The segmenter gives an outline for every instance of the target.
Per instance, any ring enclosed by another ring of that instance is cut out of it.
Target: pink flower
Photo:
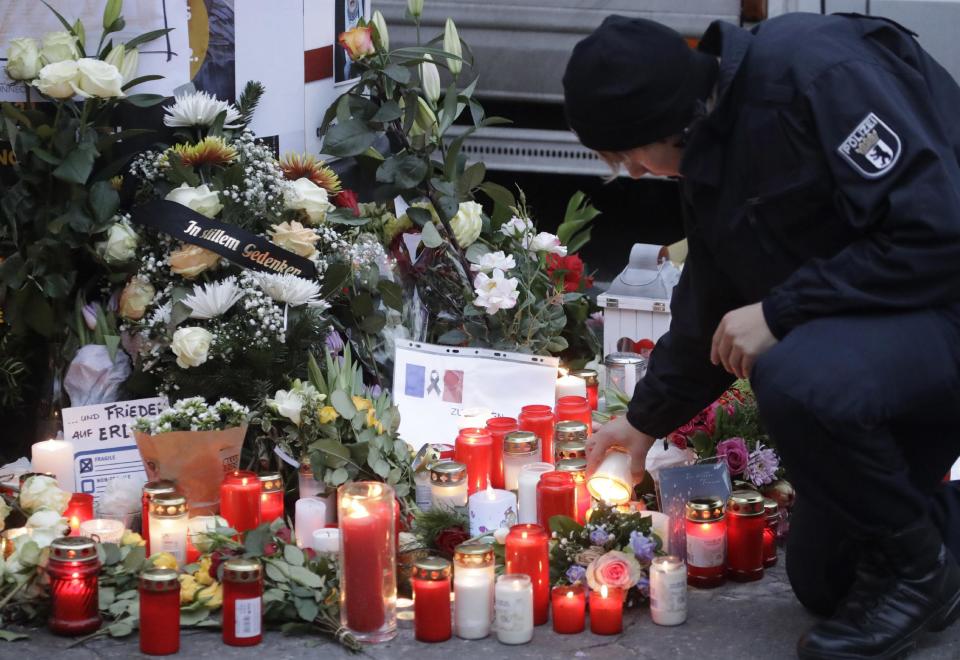
[[[617,588],[627,590],[636,585],[642,575],[642,570],[639,563],[634,556],[620,551],[613,550],[592,561],[586,571],[587,582],[591,589],[599,590],[604,585],[610,588]]]
[[[716,451],[716,455],[726,463],[731,475],[737,475],[742,474],[747,467],[749,460],[749,453],[745,442],[743,438],[733,437],[718,443]]]

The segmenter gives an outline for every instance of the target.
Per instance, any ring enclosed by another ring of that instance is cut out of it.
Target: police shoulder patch
[[[901,141],[898,135],[871,111],[837,148],[838,153],[859,173],[866,178],[878,178],[890,171],[899,159],[902,149]]]

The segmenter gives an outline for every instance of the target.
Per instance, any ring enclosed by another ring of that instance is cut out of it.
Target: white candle
[[[110,543],[119,544],[123,536],[124,530],[124,526],[121,521],[109,519],[95,519],[81,522],[79,528],[80,536],[89,537],[97,537],[100,543]]]
[[[665,553],[669,554],[670,550],[670,517],[664,513],[652,511],[643,512],[643,517],[650,517],[652,522],[651,531],[661,539],[662,545],[661,550]]]
[[[506,490],[493,489],[488,487],[485,491],[475,493],[469,497],[468,505],[471,536],[477,536],[495,531],[500,528],[509,527],[517,523],[517,502],[516,497],[513,493]]]
[[[186,556],[188,525],[188,521],[185,515],[179,518],[155,517],[151,519],[149,528],[151,553],[167,552],[176,558],[178,566],[183,566],[186,562]]]
[[[55,474],[60,488],[68,493],[75,493],[74,470],[73,472],[74,447],[73,443],[67,440],[57,440],[52,439],[32,444],[32,471],[37,472],[43,472]]]
[[[526,465],[521,469],[518,481],[519,508],[518,523],[537,523],[537,502],[536,489],[541,476],[545,473],[554,471],[554,466],[548,463],[539,462]]]
[[[503,448],[504,483],[506,490],[516,491],[519,486],[519,475],[524,466],[539,462],[541,455],[538,436],[529,431],[516,431],[507,434],[504,439]]]
[[[465,464],[452,461],[441,461],[432,465],[430,469],[431,477],[432,507],[443,507],[449,509],[468,506],[468,494],[467,473]]]
[[[295,534],[298,547],[310,547],[314,531],[325,528],[327,513],[327,504],[324,499],[317,497],[305,497],[297,500],[295,507]]]
[[[516,645],[530,642],[533,636],[533,589],[530,577],[524,574],[510,574],[500,576],[497,580],[495,592],[496,629],[498,641],[504,644]]]
[[[480,639],[489,635],[493,619],[494,607],[495,569],[492,546],[479,544],[458,545],[454,558],[453,592],[454,596],[454,631],[458,637],[465,639]]]
[[[489,409],[483,408],[468,408],[463,410],[462,414],[458,423],[458,429],[473,428],[485,428],[487,421],[492,417],[492,413]]]
[[[658,625],[669,626],[678,625],[684,623],[687,617],[687,575],[686,566],[682,560],[675,556],[661,556],[653,559],[650,569],[650,609],[652,621]]]
[[[313,532],[312,539],[312,546],[315,551],[321,554],[330,555],[338,555],[340,548],[340,530],[335,528],[327,528],[323,529],[318,529]]]
[[[565,375],[557,379],[556,392],[556,398],[558,401],[561,397],[568,396],[577,396],[587,398],[587,392],[586,381],[582,378],[570,375]]]
[[[618,447],[615,447],[609,451],[596,471],[588,480],[587,487],[593,497],[607,504],[616,505],[628,502],[631,498],[633,491],[630,455]]]

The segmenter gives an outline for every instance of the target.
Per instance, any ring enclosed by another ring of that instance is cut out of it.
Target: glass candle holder
[[[224,478],[220,490],[220,515],[224,517],[232,528],[238,532],[242,533],[258,527],[260,523],[260,511],[261,483],[258,476],[253,472],[237,470],[227,474]]]
[[[424,642],[441,642],[450,639],[452,634],[450,597],[451,591],[451,565],[449,561],[438,557],[427,557],[416,562],[411,577],[413,594],[414,624],[415,639]]]
[[[466,465],[467,476],[468,495],[486,489],[490,482],[490,477],[493,461],[492,451],[493,447],[493,439],[491,433],[484,428],[465,428],[460,430],[455,443],[455,461]]]
[[[183,495],[172,493],[154,496],[150,503],[148,518],[150,522],[150,547],[154,553],[166,552],[172,555],[177,561],[178,567],[182,567],[187,561],[188,511],[186,499]]]
[[[139,626],[139,644],[141,653],[149,655],[168,655],[178,653],[180,645],[180,586],[177,570],[153,568],[145,571],[140,575],[139,590],[140,620],[145,624]]]
[[[678,557],[672,555],[656,557],[652,560],[649,573],[650,587],[650,611],[652,621],[656,624],[666,626],[678,625],[684,623],[687,617],[687,569],[683,561]]]
[[[507,435],[519,429],[517,419],[509,417],[492,417],[486,423],[486,428],[492,437],[492,461],[490,477],[492,486],[499,489],[505,489],[504,458],[504,440]]]
[[[223,579],[222,635],[224,644],[235,646],[251,646],[259,644],[262,640],[262,597],[263,589],[261,564],[254,559],[232,559],[224,562]]]
[[[522,407],[518,420],[520,430],[531,431],[539,438],[541,449],[541,461],[551,463],[553,462],[554,425],[556,421],[552,409],[546,405],[528,405]]]
[[[536,523],[538,519],[537,504],[537,486],[542,475],[554,471],[554,467],[551,463],[539,462],[528,464],[522,467],[518,479],[518,522],[523,523]]]
[[[66,509],[63,515],[68,520],[71,536],[78,536],[81,523],[94,518],[94,500],[93,495],[82,493],[73,493]]]
[[[770,498],[764,498],[765,524],[763,544],[764,550],[764,558],[763,562],[764,568],[769,568],[775,566],[778,560],[778,555],[777,542],[780,520],[779,506],[776,501]]]
[[[550,530],[550,521],[554,516],[561,515],[574,519],[576,515],[576,487],[572,474],[555,471],[543,474],[537,485],[537,510],[538,524],[546,530]]]
[[[685,516],[686,551],[688,570],[688,585],[704,588],[711,588],[719,586],[725,581],[726,524],[723,509],[723,501],[717,497],[694,498],[687,502],[685,508]]]
[[[533,617],[534,625],[542,625],[547,622],[550,596],[549,569],[549,535],[542,526],[534,524],[520,524],[511,528],[507,536],[505,546],[505,573],[510,574],[523,574],[529,576],[533,587],[534,613]]]
[[[149,538],[149,504],[153,496],[164,494],[176,493],[175,482],[167,480],[159,480],[145,483],[142,488],[141,507],[141,535],[146,543],[146,557],[152,556]]]
[[[613,635],[622,633],[624,591],[620,588],[610,588],[606,585],[602,585],[600,589],[591,591],[589,600],[590,608],[590,624],[591,632],[598,635]]]
[[[123,522],[118,520],[108,519],[93,519],[80,523],[80,537],[85,537],[93,539],[100,543],[107,543],[118,544],[121,542],[125,529]]]
[[[347,628],[360,642],[377,643],[386,641],[396,636],[396,596],[395,525],[394,490],[389,485],[377,482],[355,482],[342,485],[338,490],[338,499],[340,530],[340,607],[341,625]]]
[[[449,509],[467,506],[468,499],[467,476],[467,470],[464,464],[454,461],[444,461],[433,464],[430,469],[432,502],[433,507],[443,507]]]
[[[294,528],[297,546],[301,548],[311,547],[313,533],[317,530],[325,528],[327,516],[326,515],[327,503],[324,499],[316,497],[299,498],[295,504]]]
[[[560,634],[576,634],[584,631],[585,625],[586,595],[583,585],[578,583],[571,585],[561,585],[552,588],[551,595],[553,630]]]
[[[565,396],[558,399],[556,407],[556,421],[578,421],[583,423],[586,427],[588,437],[592,432],[592,410],[586,398],[582,396]]]
[[[585,381],[586,385],[588,403],[593,411],[598,410],[599,390],[599,372],[593,369],[580,369],[571,371],[571,375],[581,378]]]
[[[313,472],[309,457],[303,456],[298,469],[298,490],[300,498],[306,497],[323,496],[327,494],[327,488],[325,483],[316,479]]]
[[[318,554],[334,558],[339,556],[340,546],[340,530],[337,528],[326,528],[315,530],[312,535],[312,547]]]
[[[284,489],[282,475],[278,472],[260,473],[259,478],[261,485],[260,510],[260,523],[271,523],[275,520],[284,516]]]
[[[517,504],[516,495],[511,491],[489,488],[484,491],[469,496],[468,507],[468,514],[471,536],[475,537],[492,532],[502,528],[508,528],[517,523]]]
[[[554,453],[557,460],[569,458],[586,458],[587,425],[582,422],[570,420],[556,422],[554,430],[555,449]]]
[[[631,461],[630,455],[620,447],[613,447],[607,454],[597,470],[587,481],[587,488],[593,497],[607,504],[614,505],[622,504],[630,500],[633,493]]]
[[[528,643],[532,640],[534,627],[533,616],[533,588],[530,576],[523,574],[506,574],[498,577],[495,588],[495,611],[497,640],[502,644],[515,645]]]
[[[98,557],[95,542],[90,538],[79,536],[58,538],[51,542],[46,570],[50,584],[50,612],[49,627],[54,634],[76,636],[92,633],[100,628],[98,577],[101,565]]]
[[[455,596],[454,605],[454,629],[457,636],[463,639],[480,639],[489,635],[494,615],[494,602],[495,568],[493,547],[487,544],[464,544],[456,547],[454,554],[453,588]]]
[[[575,486],[575,520],[582,525],[586,523],[586,513],[590,508],[592,503],[592,499],[586,485],[586,473],[587,463],[585,458],[565,458],[557,461],[556,466],[556,471],[570,474],[573,479]]]
[[[536,435],[529,431],[513,431],[506,435],[504,439],[502,460],[504,468],[504,484],[506,490],[516,491],[519,486],[519,475],[524,466],[539,462],[540,458],[539,441]]]
[[[727,535],[727,574],[730,579],[740,582],[747,582],[762,579],[764,570],[763,565],[764,556],[763,547],[764,531],[766,527],[766,520],[763,496],[755,491],[749,490],[736,490],[728,498],[726,509]]]

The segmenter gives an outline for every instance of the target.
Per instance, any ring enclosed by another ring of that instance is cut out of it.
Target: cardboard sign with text
[[[394,367],[393,397],[401,413],[400,436],[417,450],[426,443],[453,443],[458,433],[458,421],[464,409],[481,408],[490,410],[494,416],[516,417],[523,405],[538,404],[555,406],[558,358],[538,356],[485,349],[441,346],[411,341],[398,341],[396,348]]]

